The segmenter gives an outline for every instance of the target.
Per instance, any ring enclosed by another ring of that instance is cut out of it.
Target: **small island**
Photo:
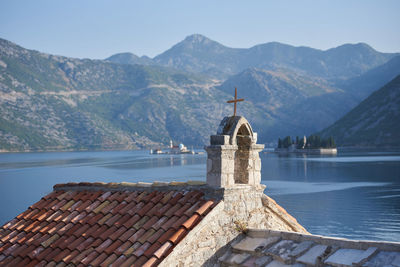
[[[330,137],[325,139],[317,135],[312,135],[307,138],[306,137],[300,138],[297,135],[295,140],[290,137],[291,136],[286,136],[282,141],[280,137],[278,140],[278,146],[275,150],[275,152],[282,153],[296,153],[319,154],[337,154],[337,150],[335,142],[333,138],[334,137]]]

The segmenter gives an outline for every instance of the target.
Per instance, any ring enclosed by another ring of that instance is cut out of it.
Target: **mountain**
[[[275,141],[278,136],[295,135],[306,135],[323,128],[332,123],[339,118],[352,107],[357,104],[357,100],[342,90],[332,86],[324,79],[308,76],[302,76],[297,73],[286,70],[282,71],[271,71],[255,68],[251,68],[233,76],[216,88],[222,91],[228,93],[232,92],[232,88],[239,87],[239,97],[242,97],[262,112],[257,119],[253,118],[255,126],[258,130],[260,140],[267,142]]]
[[[343,117],[332,125],[322,131],[321,135],[325,137],[329,136],[333,136],[339,146],[377,146],[381,147],[390,146],[394,146],[399,147],[400,133],[400,75],[378,90],[373,93]]]
[[[117,53],[119,54],[115,54],[104,60],[111,62],[121,64],[130,64],[135,65],[133,64],[146,65],[155,65],[155,64],[152,59],[146,56],[139,57],[136,55],[132,53]]]
[[[209,133],[218,125],[219,119],[229,112],[229,107],[220,103],[219,99],[226,99],[230,96],[213,89],[213,82],[204,78],[157,66],[128,65],[116,64],[100,60],[76,59],[50,55],[25,49],[5,40],[0,40],[0,149],[10,151],[26,151],[72,149],[121,149],[157,146],[170,140],[198,145],[207,143]],[[210,111],[216,115],[209,117]]]
[[[154,59],[127,53],[117,54],[105,60],[78,59],[46,54],[24,48],[0,38],[0,151],[23,151],[97,149],[129,149],[160,146],[169,143],[170,139],[190,145],[202,145],[208,142],[209,135],[217,126],[221,118],[232,113],[232,107],[226,104],[226,100],[231,99],[234,88],[238,86],[239,96],[246,99],[238,108],[239,114],[244,115],[257,130],[259,142],[275,142],[279,136],[292,135],[307,135],[327,127],[359,103],[361,97],[355,93],[371,89],[357,86],[365,80],[357,80],[356,73],[376,75],[383,82],[396,72],[391,69],[397,66],[395,55],[380,53],[365,45],[347,45],[325,51],[302,47],[294,47],[277,43],[270,43],[247,49],[228,48],[200,35],[192,35]],[[335,59],[343,69],[347,66],[349,74],[340,76],[341,68],[334,66]],[[337,82],[347,76],[354,78],[354,83],[347,81]],[[371,69],[380,62],[385,65]],[[334,72],[339,78],[334,80]],[[322,62],[320,67],[316,62]]]
[[[211,76],[215,76],[214,71],[217,77],[224,77],[224,75],[236,73],[239,70],[237,66],[237,59],[240,55],[240,53],[243,49],[230,48],[222,45],[200,34],[195,34],[187,37],[182,41],[153,59],[158,64],[186,71],[192,72],[209,74]]]
[[[342,83],[337,85],[341,87],[343,88],[361,100],[365,99],[369,95],[380,88],[400,74],[400,56],[396,56],[384,64],[370,70],[358,76],[342,82]]]
[[[195,34],[187,37],[182,41],[153,59],[154,62],[160,65],[171,67],[184,71],[199,73],[203,73],[216,78],[223,79],[252,67],[270,70],[287,69],[308,75],[315,76],[336,81],[348,79],[361,74],[373,68],[383,64],[398,54],[392,53],[380,53],[364,43],[354,44],[347,44],[324,51],[307,47],[296,47],[276,42],[257,45],[247,49],[227,47],[200,34]]]

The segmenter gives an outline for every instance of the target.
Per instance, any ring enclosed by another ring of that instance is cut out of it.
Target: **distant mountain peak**
[[[212,40],[203,35],[199,34],[194,34],[187,36],[184,40],[184,42],[199,43],[205,43],[212,42]]]

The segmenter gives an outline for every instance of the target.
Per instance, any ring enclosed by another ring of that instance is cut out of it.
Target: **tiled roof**
[[[186,235],[219,201],[207,198],[199,186],[193,186],[179,183],[162,184],[142,184],[138,185],[126,184],[79,183],[75,184],[56,185],[54,191],[33,205],[27,210],[0,228],[0,266],[54,266],[61,263],[61,266],[72,265],[106,266],[113,263],[117,266],[154,266],[160,263]]]
[[[380,267],[385,266],[396,266],[400,267],[400,243],[390,242],[358,241],[320,236],[299,234],[300,233],[285,232],[269,230],[250,230],[247,234],[228,245],[228,249],[224,255],[218,259],[222,266],[264,266],[268,267],[285,266],[294,266],[298,267],[315,266],[330,266],[335,267],[358,266]]]

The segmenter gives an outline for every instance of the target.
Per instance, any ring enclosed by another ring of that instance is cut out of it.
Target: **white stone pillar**
[[[214,135],[210,137],[210,146],[204,147],[207,152],[207,185],[214,187],[221,187],[225,188],[234,186],[235,182],[234,180],[235,162],[235,153],[237,149],[237,145],[230,145],[229,142],[230,135]]]

